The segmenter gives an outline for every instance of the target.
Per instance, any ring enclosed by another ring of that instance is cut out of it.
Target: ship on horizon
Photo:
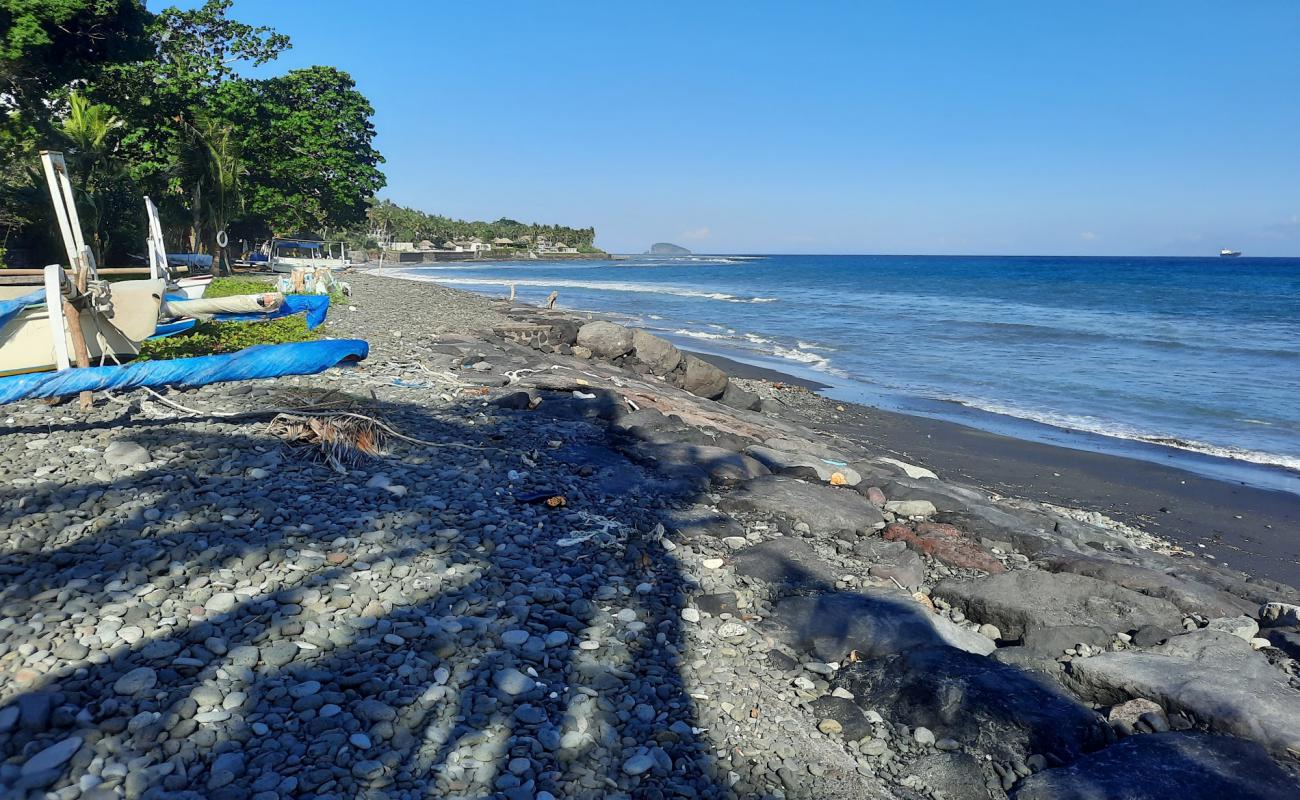
[[[1239,251],[1224,248],[1220,250],[1219,257],[1237,257],[1241,256],[1241,252]]]

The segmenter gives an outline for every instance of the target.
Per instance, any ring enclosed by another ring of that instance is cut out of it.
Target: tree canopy
[[[235,229],[253,235],[319,232],[364,223],[368,203],[385,182],[373,143],[372,108],[348,74],[330,66],[314,66],[271,78],[249,79],[241,71],[270,62],[291,46],[287,35],[230,18],[231,0],[208,0],[196,9],[168,8],[152,15],[140,0],[0,0],[0,258],[6,244],[28,251],[28,261],[39,263],[55,254],[51,218],[38,183],[37,151],[62,148],[78,181],[83,220],[111,262],[142,252],[143,194],[157,200],[172,246],[211,250],[218,230]]]
[[[383,200],[374,203],[368,214],[372,224],[383,229],[396,241],[409,241],[416,242],[427,239],[437,244],[476,237],[485,242],[498,238],[532,242],[542,237],[551,242],[589,249],[594,246],[595,228],[575,228],[552,224],[525,223],[505,218],[492,222],[458,220],[405,207]]]

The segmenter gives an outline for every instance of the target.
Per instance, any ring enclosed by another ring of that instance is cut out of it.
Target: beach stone
[[[1151,569],[1098,556],[1068,553],[1053,555],[1045,560],[1045,567],[1050,571],[1082,575],[1094,578],[1153,597],[1170,601],[1184,614],[1199,614],[1210,618],[1246,616],[1254,616],[1259,608],[1250,602],[1202,583],[1186,580]]]
[[[894,523],[886,527],[883,536],[888,541],[904,541],[908,547],[922,554],[929,555],[950,566],[966,569],[975,569],[993,573],[1006,572],[1005,566],[983,547],[951,524],[922,522],[913,527],[899,523]]]
[[[84,740],[79,736],[71,736],[47,747],[37,752],[25,761],[21,768],[21,774],[25,776],[36,775],[63,767],[77,752],[81,747]]]
[[[895,552],[877,554],[870,559],[874,562],[868,569],[868,575],[880,579],[894,581],[906,588],[915,590],[924,584],[926,576],[925,561],[916,553],[904,547]]]
[[[682,354],[671,342],[638,329],[632,329],[632,351],[636,358],[650,367],[652,373],[659,376],[667,375],[677,368],[682,359]]]
[[[718,399],[725,393],[729,380],[727,374],[717,367],[691,354],[684,354],[683,359],[685,370],[680,383],[681,388],[694,395],[708,399]]]
[[[929,469],[888,457],[882,457],[875,460],[887,464],[900,470],[910,478],[915,479],[929,478],[937,480],[937,475]]]
[[[140,694],[154,688],[157,684],[157,673],[151,668],[142,666],[131,670],[117,679],[113,686],[115,692],[120,695],[132,696]]]
[[[611,360],[629,353],[633,348],[633,332],[626,327],[605,321],[594,321],[583,325],[579,330],[577,336],[577,344],[587,349],[595,357]]]
[[[1207,629],[1229,633],[1248,642],[1255,637],[1259,630],[1259,626],[1254,619],[1248,616],[1210,619],[1206,626]]]
[[[1261,627],[1289,627],[1300,626],[1300,606],[1282,602],[1269,602],[1264,604],[1258,609],[1258,616]]]
[[[1033,654],[1057,658],[1080,643],[1099,648],[1107,647],[1113,636],[1100,627],[1083,625],[1065,625],[1061,626],[1036,627],[1026,630],[1022,637],[1022,646]]]
[[[639,776],[653,769],[656,763],[654,757],[648,754],[639,754],[633,756],[625,761],[622,766],[623,772],[630,776]]]
[[[1019,570],[976,580],[945,580],[935,587],[931,596],[943,600],[962,611],[970,619],[996,625],[1006,638],[1019,639],[1030,629],[1074,625],[1086,625],[1100,628],[1109,634],[1132,631],[1147,625],[1181,626],[1181,612],[1168,601],[1139,594],[1106,582],[1080,575],[1051,573],[1035,570]]]
[[[205,602],[204,606],[207,611],[219,614],[228,612],[235,608],[238,603],[238,597],[234,594],[230,592],[220,592],[215,594]]]
[[[873,727],[863,711],[852,699],[828,694],[814,699],[809,705],[811,712],[824,721],[828,720],[833,721],[838,727],[838,731],[847,741],[857,741],[872,735]]]
[[[735,519],[728,515],[707,507],[697,505],[682,509],[669,509],[659,512],[659,518],[667,531],[686,539],[692,539],[702,536],[706,536],[720,539],[732,536],[744,536],[746,531]]]
[[[767,625],[775,638],[827,661],[842,661],[852,650],[862,657],[882,657],[917,648],[944,645],[985,656],[996,648],[993,642],[932,613],[902,593],[870,592],[831,592],[808,596],[787,597],[778,601]]]
[[[728,380],[728,384],[721,397],[718,401],[730,407],[748,411],[757,411],[761,409],[762,399],[758,394],[742,388],[733,381]]]
[[[1211,630],[1199,630],[1174,637],[1148,652],[1132,651],[1109,652],[1068,663],[1063,678],[1067,686],[1081,697],[1108,706],[1143,697],[1158,704],[1169,713],[1179,712],[1208,726],[1212,731],[1230,734],[1259,743],[1280,757],[1300,753],[1300,693],[1291,687],[1283,675],[1245,641],[1229,633]]]
[[[863,708],[875,708],[887,718],[904,720],[971,744],[1001,760],[1022,757],[1024,753],[1047,753],[1066,763],[1113,740],[1112,731],[1100,715],[1076,701],[1051,680],[984,657],[946,646],[931,646],[843,665],[834,684],[849,690]]]
[[[531,691],[537,683],[532,678],[513,668],[505,668],[496,673],[493,680],[494,687],[508,695],[517,696]]]
[[[106,463],[112,466],[123,467],[142,465],[148,463],[151,459],[149,451],[138,443],[118,439],[108,444],[103,453],[103,458]]]
[[[926,500],[896,500],[886,502],[884,506],[885,510],[904,517],[931,517],[938,511],[933,502]]]
[[[946,752],[926,754],[909,765],[908,772],[918,778],[929,788],[941,792],[944,800],[988,800],[990,794],[980,763],[974,756],[965,753]],[[935,746],[942,748],[948,740],[940,740]]]
[[[753,445],[746,448],[745,452],[758,460],[772,472],[777,474],[829,483],[837,473],[840,477],[836,484],[852,487],[861,483],[861,476],[850,467],[833,465],[820,458],[805,454],[778,450],[762,445]]]
[[[1084,756],[1069,766],[1045,770],[1024,778],[1012,794],[1013,800],[1168,800],[1223,800],[1230,797],[1245,800],[1282,800],[1296,797],[1296,783],[1272,761],[1261,746],[1236,738],[1189,731],[1150,734],[1129,737],[1107,748]]]
[[[812,534],[831,534],[841,530],[854,531],[868,531],[884,520],[881,512],[860,494],[850,490],[809,483],[782,476],[766,476],[745,482],[721,500],[719,506],[725,511],[760,513],[795,521],[804,521]]]
[[[704,445],[682,444],[656,444],[642,443],[633,448],[632,454],[646,457],[655,462],[656,468],[672,477],[682,468],[703,473],[713,483],[728,485],[766,475],[769,471],[757,460],[725,448]]]

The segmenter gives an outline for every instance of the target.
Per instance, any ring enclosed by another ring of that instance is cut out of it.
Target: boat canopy
[[[302,249],[320,249],[325,246],[325,242],[319,241],[297,240],[276,240],[276,247],[288,247]]]

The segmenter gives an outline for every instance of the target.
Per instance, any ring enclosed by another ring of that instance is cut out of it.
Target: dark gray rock
[[[1196,613],[1212,618],[1245,615],[1254,616],[1257,611],[1255,604],[1203,584],[1185,580],[1150,569],[1096,556],[1065,553],[1046,559],[1046,566],[1050,571],[1088,576],[1150,596],[1170,601],[1185,614]]]
[[[1085,753],[1105,746],[1114,738],[1110,728],[1098,713],[1080,704],[1048,679],[956,648],[939,646],[915,649],[893,656],[848,664],[837,675],[836,684],[849,690],[863,707],[875,708],[888,718],[931,729],[936,736],[953,738],[999,760],[1023,759],[1030,754],[1049,755],[1067,763]]]
[[[756,445],[746,448],[745,452],[760,461],[773,473],[813,481],[828,483],[832,481],[834,475],[839,473],[841,485],[851,487],[861,483],[861,478],[856,471],[847,466],[838,466],[814,455],[774,449],[763,445]]]
[[[864,712],[853,700],[828,694],[817,698],[810,703],[810,708],[813,714],[818,720],[833,719],[840,723],[843,738],[847,741],[856,741],[873,735],[873,729]]]
[[[1294,659],[1300,659],[1300,629],[1294,628],[1270,628],[1260,634],[1265,638],[1275,647]]]
[[[694,605],[700,611],[716,616],[726,613],[734,615],[739,613],[738,597],[735,593],[728,592],[703,595],[694,598]]]
[[[748,411],[758,411],[761,407],[761,399],[759,395],[742,388],[730,381],[719,401],[725,405],[735,408]]]
[[[674,345],[666,340],[648,333],[639,329],[632,329],[632,351],[635,357],[648,366],[653,374],[661,376],[668,375],[681,363],[682,355]]]
[[[1022,644],[1028,651],[1038,655],[1055,658],[1064,654],[1067,649],[1073,648],[1080,643],[1095,647],[1103,648],[1111,642],[1113,637],[1100,627],[1081,625],[1066,625],[1037,628],[1031,628],[1024,633]]]
[[[873,537],[867,537],[860,540],[854,547],[854,555],[871,563],[867,571],[870,576],[883,579],[896,581],[908,590],[916,590],[924,583],[926,575],[924,561],[920,555],[909,549],[905,543],[900,541],[887,541]]]
[[[810,545],[796,537],[780,537],[742,549],[733,555],[733,567],[737,575],[745,576],[788,589],[812,591],[823,591],[834,586],[837,575],[836,570],[817,555]]]
[[[1214,730],[1258,742],[1279,756],[1300,756],[1300,694],[1288,684],[1283,675],[1245,642],[1232,634],[1210,630],[1200,630],[1175,637],[1148,652],[1119,651],[1070,662],[1063,679],[1078,696],[1111,706],[1137,697],[1155,701],[1168,712],[1180,712]]]
[[[577,344],[590,350],[594,356],[609,360],[625,355],[633,349],[633,334],[631,330],[623,326],[604,321],[594,321],[584,325],[578,330]]]
[[[775,476],[767,476],[744,483],[721,501],[720,506],[725,510],[756,512],[807,523],[813,534],[828,534],[843,530],[856,531],[873,530],[878,523],[883,522],[882,512],[861,495],[851,490],[807,483],[790,478]]]
[[[767,475],[768,471],[760,462],[747,456],[724,448],[705,445],[677,444],[654,444],[642,443],[626,451],[634,458],[640,457],[653,463],[658,470],[670,476],[681,476],[684,471],[697,472],[707,476],[710,481],[717,484],[728,485]]]
[[[687,354],[682,358],[685,368],[681,378],[681,388],[690,393],[708,399],[718,399],[723,395],[729,382],[727,374],[717,367],[691,354]]]
[[[720,538],[745,535],[745,528],[728,515],[703,506],[693,506],[683,509],[672,509],[661,511],[659,517],[667,531],[686,539],[692,539],[701,536]]]
[[[1300,796],[1300,787],[1257,745],[1237,738],[1193,732],[1169,732],[1130,737],[1103,750],[1087,755],[1068,767],[1045,770],[1022,780],[1011,796],[1016,800],[1227,800],[1287,800]]]
[[[1056,574],[1035,570],[1011,571],[980,580],[945,580],[934,589],[933,596],[958,607],[969,619],[996,625],[1007,639],[1020,639],[1028,629],[1072,625],[1096,626],[1109,634],[1132,631],[1147,625],[1181,625],[1182,614],[1170,601],[1149,597],[1090,577],[1068,574]]]
[[[788,597],[779,601],[773,614],[767,621],[774,637],[799,649],[808,651],[827,661],[840,661],[855,649],[861,657],[881,657],[919,648],[943,645],[982,655],[992,652],[996,647],[991,640],[955,625],[945,618],[934,614],[902,593],[868,593],[831,592],[816,595]]]

